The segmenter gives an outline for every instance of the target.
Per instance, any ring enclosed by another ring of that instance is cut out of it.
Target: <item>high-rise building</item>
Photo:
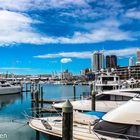
[[[101,71],[99,70],[104,69],[104,53],[101,51],[95,51],[93,54],[92,62],[92,66],[94,71]]]
[[[117,68],[117,56],[115,55],[107,55],[106,58],[106,68],[110,70],[112,69],[110,68]]]
[[[129,66],[134,66],[134,61],[133,57],[130,57],[129,60]]]
[[[140,50],[138,50],[137,53],[137,60],[136,65],[140,65]]]

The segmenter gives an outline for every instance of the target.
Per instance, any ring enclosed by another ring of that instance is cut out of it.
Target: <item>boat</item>
[[[19,93],[22,91],[22,87],[18,85],[13,85],[7,82],[3,81],[1,81],[0,84],[0,95],[8,94],[12,94]]]
[[[140,103],[140,94],[129,101],[117,108],[109,112],[105,115],[103,116],[102,120],[97,123],[94,127],[93,130],[100,139],[108,140],[117,139],[117,140],[120,139],[140,140],[140,107],[139,109]]]
[[[138,94],[134,93],[130,93],[132,92],[126,94],[125,92],[115,91],[117,92],[111,91],[105,91],[107,92],[103,92],[96,95],[96,111],[105,112],[107,112],[117,107],[131,99]],[[91,104],[91,99],[85,99],[83,100],[71,101],[72,106],[73,104],[73,109],[76,110],[84,112],[91,111],[92,111]],[[55,109],[60,110],[62,110],[62,107],[64,102],[60,102],[62,103],[56,103],[52,105]]]
[[[98,92],[109,90],[113,90],[120,89],[121,85],[121,82],[119,76],[118,76],[112,72],[105,72],[101,71],[100,75],[99,73],[95,81],[95,90]]]
[[[73,140],[94,140],[98,140],[98,139],[94,133],[92,132],[93,126],[99,118],[98,117],[93,115],[89,115],[77,112],[74,112],[73,115]],[[49,137],[53,136],[53,137],[55,136],[57,140],[58,138],[62,139],[62,116],[53,116],[51,117],[33,118],[32,117],[29,121],[29,126],[33,129],[38,131],[46,135],[49,135]]]

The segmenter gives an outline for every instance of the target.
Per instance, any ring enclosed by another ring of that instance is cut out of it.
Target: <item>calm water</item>
[[[8,95],[1,95],[0,98],[0,139],[13,140],[47,140],[51,139],[47,137],[47,138],[43,135],[35,131],[28,126],[26,122],[28,121],[25,118],[25,113],[26,113],[30,116],[32,115],[31,106],[31,96],[30,92],[24,92],[20,94]],[[58,99],[71,98],[72,96],[72,86],[56,85],[44,85],[43,88],[44,95],[44,99]],[[83,93],[81,92],[89,92],[89,87],[87,86],[76,86],[76,90],[77,96],[81,96],[79,95]],[[45,114],[45,116],[49,115],[51,114]]]

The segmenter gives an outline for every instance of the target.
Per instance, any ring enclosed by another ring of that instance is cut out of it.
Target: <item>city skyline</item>
[[[20,0],[15,1],[9,0],[0,0],[0,57],[1,61],[0,66],[0,72],[5,72],[7,71],[19,74],[38,74],[51,73],[55,71],[59,72],[63,69],[68,69],[75,74],[79,74],[81,69],[91,68],[91,61],[92,53],[97,50],[105,50],[105,55],[117,55],[118,59],[118,65],[124,66],[129,65],[129,58],[133,57],[136,64],[136,52],[140,47],[140,36],[139,38],[140,31],[139,27],[140,23],[140,15],[139,8],[140,4],[137,0],[132,1],[112,0],[103,0],[102,2],[95,0],[78,0],[74,1],[70,0],[59,1],[53,0],[40,0],[36,1],[28,0]]]

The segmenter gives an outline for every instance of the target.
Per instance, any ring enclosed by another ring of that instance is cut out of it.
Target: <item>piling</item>
[[[20,81],[21,91],[23,91],[23,85]]]
[[[76,98],[76,87],[74,83],[73,88],[73,99],[75,102]]]
[[[92,97],[93,85],[93,84],[90,84],[90,94]]]
[[[96,93],[93,89],[92,91],[91,100],[91,107],[92,111],[95,111],[96,109]]]
[[[28,85],[29,84],[25,83],[26,87],[26,93],[28,90]]]
[[[61,119],[63,119],[62,126],[62,140],[73,140],[73,107],[69,100],[67,100],[62,107],[63,118]]]
[[[35,90],[34,95],[35,93],[35,101],[36,113],[36,117],[39,117],[39,94],[38,90]]]
[[[43,108],[43,85],[40,90],[41,94],[41,111]],[[42,112],[41,117],[43,117],[43,113]]]

